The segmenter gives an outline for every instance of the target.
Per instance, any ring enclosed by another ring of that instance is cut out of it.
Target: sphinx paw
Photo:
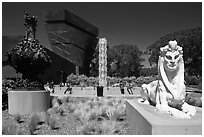
[[[162,104],[161,106],[161,104],[157,104],[156,107],[157,110],[161,112],[165,112],[169,113],[170,107],[167,105]]]
[[[168,111],[169,114],[178,119],[190,119],[191,117],[188,113],[184,113],[184,112],[176,109],[172,109]]]
[[[143,104],[149,104],[149,101],[145,99],[141,98],[139,98],[138,101],[139,102]]]
[[[181,110],[182,108],[182,111],[191,116],[194,116],[196,113],[196,107],[193,106],[186,103],[183,104]]]
[[[146,93],[147,89],[147,84],[142,84],[141,89],[142,87],[142,91]]]

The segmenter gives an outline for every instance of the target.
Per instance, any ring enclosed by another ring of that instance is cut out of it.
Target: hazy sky
[[[22,2],[14,3],[8,3],[2,2],[2,35],[24,35],[25,31],[25,28],[23,24],[24,20],[24,11],[28,11],[30,14],[38,17],[37,37],[43,46],[49,47],[44,25],[44,13],[46,10],[59,9],[67,9],[71,12],[82,18],[88,22],[99,28],[99,37],[106,37],[110,46],[119,44],[124,43],[137,45],[142,51],[148,46],[152,44],[156,41],[161,37],[167,34],[178,30],[194,28],[199,26],[202,27],[202,2],[165,2],[161,3],[157,2],[152,3],[148,2],[140,3],[142,2],[112,2],[114,3],[106,2],[108,3],[96,2],[95,3],[87,2],[83,3],[79,2],[75,3],[67,2],[66,3],[62,2],[50,3],[51,2],[42,3],[38,2],[34,3],[29,2],[27,3]]]

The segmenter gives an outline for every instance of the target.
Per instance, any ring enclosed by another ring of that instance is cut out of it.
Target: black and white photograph
[[[30,1],[5,1],[1,1],[2,15],[2,39],[1,43],[2,57],[1,77],[2,91],[2,135],[202,135],[202,1],[112,1]]]

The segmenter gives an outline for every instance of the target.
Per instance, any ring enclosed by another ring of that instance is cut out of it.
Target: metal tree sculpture
[[[42,74],[43,73],[45,68],[48,67],[50,62],[51,62],[50,58],[47,54],[44,47],[43,46],[38,43],[40,42],[36,39],[35,35],[37,24],[37,17],[33,16],[31,17],[26,11],[24,17],[25,21],[24,24],[26,28],[26,33],[23,40],[19,43],[17,45],[15,48],[11,49],[10,53],[7,53],[8,61],[10,65],[11,66],[15,69],[17,73],[22,73],[24,78],[28,79],[32,81],[34,80],[38,80],[37,77],[38,74]]]
[[[29,39],[27,40],[31,41],[35,40],[35,36],[37,24],[37,17],[35,16],[31,16],[33,17],[29,16],[29,15],[26,11],[25,13],[24,20],[25,18],[24,24],[26,28],[26,35],[25,39]]]

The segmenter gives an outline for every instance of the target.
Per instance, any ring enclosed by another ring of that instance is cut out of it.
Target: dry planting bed
[[[126,135],[131,134],[126,120],[125,108],[125,104],[126,98],[109,98],[105,97],[97,98],[82,98],[64,97],[58,98],[53,99],[52,103],[52,107],[46,112],[37,113],[29,115],[19,115],[13,116],[9,115],[7,110],[2,112],[2,134],[24,134],[28,135],[32,134],[39,135],[67,135],[65,134],[74,135],[102,135],[100,134],[109,135]]]

